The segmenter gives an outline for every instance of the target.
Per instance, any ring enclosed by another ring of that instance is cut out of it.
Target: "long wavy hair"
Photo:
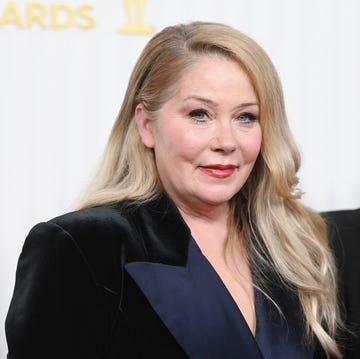
[[[262,131],[262,146],[256,164],[245,185],[232,201],[233,226],[248,242],[248,247],[252,254],[251,263],[260,286],[265,280],[265,268],[277,274],[283,283],[293,291],[301,304],[307,331],[307,338],[311,339],[315,336],[329,357],[341,357],[335,338],[339,320],[336,290],[336,274],[334,262],[328,243],[326,226],[319,214],[300,203],[301,192],[297,188],[300,157],[289,128],[286,116],[282,88],[276,71],[270,59],[261,47],[248,36],[229,26],[217,23],[194,22],[168,27],[156,34],[145,47],[133,70],[123,102],[106,147],[98,172],[83,197],[80,208],[109,204],[125,199],[143,202],[155,198],[162,190],[155,163],[153,151],[142,144],[134,119],[134,110],[140,102],[147,113],[155,117],[162,104],[174,95],[180,79],[191,66],[205,56],[220,55],[237,62],[248,75],[252,82],[260,103],[260,124]]]

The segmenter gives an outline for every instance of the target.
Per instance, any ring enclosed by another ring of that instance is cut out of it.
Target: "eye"
[[[257,116],[251,113],[245,112],[243,113],[241,113],[236,119],[240,121],[242,123],[249,123],[253,122],[257,120]]]
[[[202,122],[206,121],[206,120],[209,115],[207,111],[203,109],[197,109],[195,110],[194,110],[189,113],[189,117],[197,122]]]

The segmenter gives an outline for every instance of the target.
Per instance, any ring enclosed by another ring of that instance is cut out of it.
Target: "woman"
[[[151,39],[134,68],[120,113],[112,131],[99,172],[87,192],[80,210],[35,226],[27,238],[19,261],[15,289],[6,324],[10,359],[30,358],[286,358],[341,357],[335,338],[339,321],[336,297],[335,268],[328,244],[325,225],[320,216],[300,203],[300,193],[296,188],[299,157],[287,124],[280,82],[269,58],[255,42],[236,30],[221,24],[195,22],[166,28]]]

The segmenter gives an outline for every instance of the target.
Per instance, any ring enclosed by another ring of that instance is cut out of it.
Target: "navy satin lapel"
[[[191,240],[189,248],[189,255],[186,267],[155,263],[143,262],[133,262],[125,265],[125,269],[138,285],[161,319],[191,359],[200,358],[215,359],[219,358],[228,359],[242,358],[251,359],[262,359],[263,357],[254,338],[241,313],[224,285],[214,270],[202,255],[194,240]]]

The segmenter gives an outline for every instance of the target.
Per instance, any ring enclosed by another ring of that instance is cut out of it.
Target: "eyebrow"
[[[205,98],[200,96],[192,95],[190,95],[184,99],[184,101],[193,100],[195,100],[206,103],[213,106],[214,107],[218,107],[218,104],[210,99]],[[246,107],[252,106],[256,106],[259,107],[259,103],[257,102],[244,102],[235,107],[236,109],[240,109]]]

